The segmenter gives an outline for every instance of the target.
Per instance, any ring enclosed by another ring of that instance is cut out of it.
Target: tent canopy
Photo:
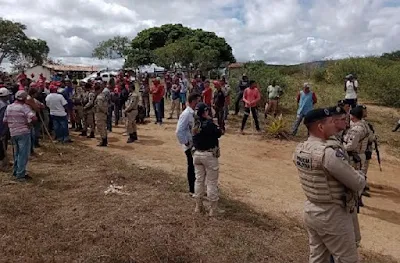
[[[144,72],[152,73],[159,72],[163,72],[166,70],[162,67],[158,66],[157,65],[153,63],[154,64],[149,65],[141,66],[139,68],[140,73],[146,73]]]

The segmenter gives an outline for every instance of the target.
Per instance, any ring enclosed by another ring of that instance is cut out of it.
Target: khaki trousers
[[[96,123],[97,131],[100,135],[102,139],[106,139],[107,137],[107,115],[102,113],[96,113],[95,115],[95,119]]]
[[[171,105],[170,116],[168,117],[172,118],[173,115],[175,110],[176,110],[177,114],[177,119],[179,119],[180,111],[180,99],[178,98],[179,99],[172,100]]]
[[[92,111],[86,112],[84,110],[83,119],[83,130],[89,133],[94,132],[95,125],[94,122],[94,113]]]
[[[127,119],[127,133],[129,134],[133,134],[131,133],[137,132],[136,117],[138,113],[138,111],[137,110],[133,110],[131,111],[126,113]]]
[[[207,197],[210,202],[215,202],[219,200],[218,187],[219,169],[219,165],[218,158],[214,157],[212,152],[207,152],[195,151],[193,156],[193,160],[195,171],[195,175],[196,179],[195,184],[195,198],[199,198],[203,197],[205,192],[205,188],[207,188]]]
[[[335,263],[358,263],[358,254],[355,240],[356,238],[354,228],[353,215],[347,212],[343,208],[343,212],[336,213],[334,218],[327,219],[325,215],[319,215],[322,213],[304,213],[304,220],[309,237],[310,254],[309,263],[325,263],[329,262],[330,254],[335,259]],[[332,232],[332,228],[338,230]]]
[[[80,125],[82,122],[84,118],[83,107],[84,106],[74,106],[75,115],[75,119],[76,123]]]

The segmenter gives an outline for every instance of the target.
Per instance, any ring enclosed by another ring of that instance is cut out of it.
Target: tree
[[[158,48],[153,52],[154,56],[154,62],[159,65],[165,68],[169,69],[176,66],[178,64],[181,66],[188,68],[193,61],[195,52],[194,46],[189,40],[183,39],[185,40],[180,40],[167,45],[163,47]]]
[[[396,61],[400,61],[400,49],[399,51],[395,51],[390,53],[384,53],[382,56],[382,58],[386,58],[387,59]]]
[[[8,58],[12,56],[17,56],[20,52],[20,43],[28,39],[24,32],[26,26],[20,23],[16,23],[11,21],[0,18],[0,66],[4,59]]]
[[[127,37],[115,36],[117,37],[100,42],[97,46],[93,51],[92,56],[101,59],[110,59],[123,58],[125,61],[129,53],[130,49],[129,45],[130,41]]]
[[[10,59],[12,64],[17,64],[21,67],[39,65],[43,63],[47,57],[49,50],[46,41],[39,39],[32,39],[28,38],[24,32],[26,30],[26,26],[20,23],[10,21],[6,20],[0,18],[0,65],[5,58]]]
[[[224,62],[236,62],[232,53],[232,49],[225,39],[217,36],[214,32],[208,32],[201,29],[191,29],[180,24],[167,24],[160,27],[155,27],[143,30],[132,40],[131,45],[132,51],[128,55],[127,61],[126,65],[143,65],[143,61],[161,63],[165,66],[170,66],[176,63],[187,66],[197,57],[197,64],[201,64],[203,68],[217,67]],[[137,54],[141,52],[141,57]],[[208,58],[207,62],[205,58]]]

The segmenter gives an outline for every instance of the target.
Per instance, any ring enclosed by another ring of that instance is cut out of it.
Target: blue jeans
[[[56,136],[56,140],[58,140],[60,142],[65,142],[70,140],[69,136],[68,121],[67,116],[57,116],[51,115],[51,118],[53,122],[53,126]]]
[[[294,137],[297,133],[299,127],[301,123],[305,116],[305,114],[298,114],[296,120],[293,125],[292,130],[292,134]]]
[[[27,134],[20,135],[16,136],[13,136],[11,139],[14,149],[14,169],[13,173],[17,178],[18,179],[24,178],[26,173],[26,166],[28,162],[28,158],[30,154],[31,146],[31,134],[29,133]]]
[[[162,123],[162,111],[161,106],[162,108],[161,102],[153,102],[153,105],[156,117],[156,121],[159,123]]]

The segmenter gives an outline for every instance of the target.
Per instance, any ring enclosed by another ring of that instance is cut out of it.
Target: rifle
[[[376,137],[374,141],[375,151],[377,155],[377,158],[379,166],[380,171],[382,172],[381,162],[379,149],[378,147],[378,143]],[[373,124],[367,123],[372,132],[375,134],[375,131],[372,125]]]
[[[374,143],[376,154],[377,154],[377,158],[379,166],[380,172],[382,172],[381,162],[379,149],[378,148],[378,144],[376,139],[374,142]]]

